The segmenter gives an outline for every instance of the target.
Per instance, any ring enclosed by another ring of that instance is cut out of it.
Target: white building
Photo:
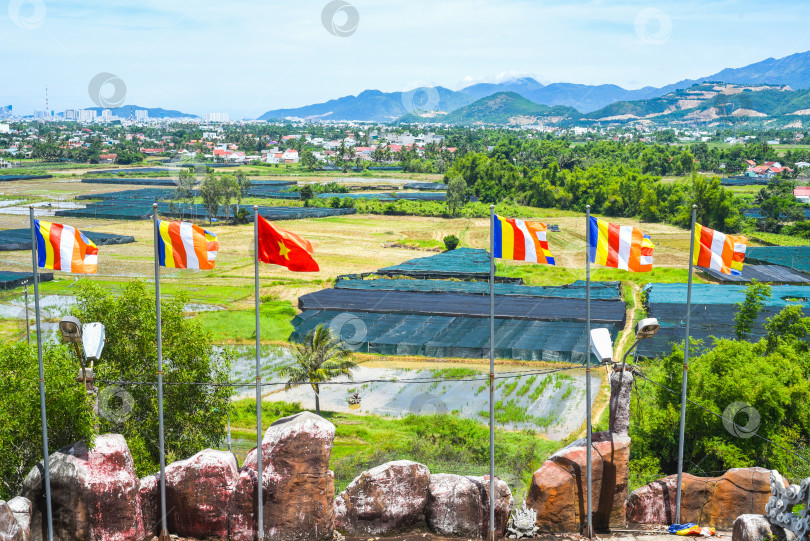
[[[93,109],[87,109],[83,110],[79,110],[77,116],[77,121],[81,122],[86,123],[94,122],[97,116],[97,111]]]
[[[229,113],[204,113],[204,122],[229,122]]]
[[[135,120],[140,121],[144,121],[148,120],[149,117],[148,110],[144,109],[137,109],[139,110],[135,110]]]
[[[8,133],[10,132],[10,128],[9,124],[0,123],[0,133]]]
[[[64,119],[67,121],[76,121],[78,118],[78,111],[74,109],[66,109],[64,115]]]
[[[108,109],[104,109],[103,111],[102,109],[101,120],[103,122],[107,122],[112,121],[113,115],[112,116],[112,111]]]
[[[12,166],[13,165],[9,162],[1,158],[0,159],[0,169],[10,169]]]

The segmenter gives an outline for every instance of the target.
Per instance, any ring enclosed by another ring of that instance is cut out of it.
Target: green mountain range
[[[448,115],[436,118],[435,121],[448,124],[465,125],[488,124],[511,125],[522,125],[544,123],[560,124],[583,117],[581,113],[571,107],[559,106],[549,106],[535,103],[514,92],[501,92],[481,99],[454,111]]]

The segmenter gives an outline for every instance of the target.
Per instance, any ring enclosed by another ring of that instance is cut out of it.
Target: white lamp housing
[[[82,342],[85,356],[88,361],[98,361],[101,355],[105,342],[105,329],[103,324],[98,322],[83,324],[82,331]]]
[[[591,329],[592,350],[601,363],[607,363],[612,361],[613,357],[613,345],[609,330],[605,328]]]
[[[637,328],[636,339],[645,339],[652,338],[656,334],[660,327],[658,320],[655,318],[647,318],[639,321]]]
[[[76,317],[70,316],[66,316],[60,321],[59,326],[63,341],[67,343],[79,343],[82,339],[82,324]]]

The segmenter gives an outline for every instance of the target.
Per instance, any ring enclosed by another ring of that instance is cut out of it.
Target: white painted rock
[[[15,517],[6,501],[0,500],[0,541],[23,541],[23,532]]]
[[[8,505],[21,529],[23,534],[23,541],[29,541],[31,537],[31,529],[30,529],[32,509],[32,505],[31,501],[23,497],[19,496],[7,501]]]

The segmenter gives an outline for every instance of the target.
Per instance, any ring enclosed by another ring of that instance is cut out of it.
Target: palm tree
[[[351,381],[352,377],[351,371],[358,366],[350,357],[350,351],[344,348],[342,341],[334,337],[330,329],[321,324],[307,334],[302,343],[294,344],[292,352],[296,364],[284,367],[280,374],[288,379],[284,390],[307,383],[311,385],[315,393],[316,412],[320,414],[319,399],[319,384],[341,376],[347,376]]]

